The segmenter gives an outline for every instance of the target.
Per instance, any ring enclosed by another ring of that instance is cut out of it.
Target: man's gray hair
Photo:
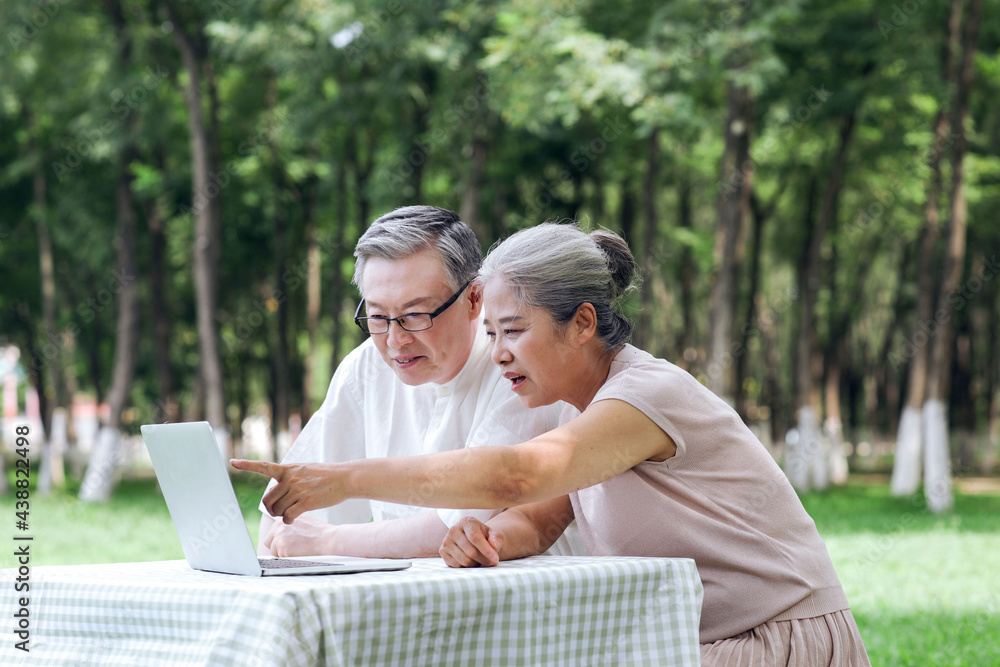
[[[354,253],[356,260],[353,282],[363,294],[363,278],[365,265],[368,259],[376,257],[391,260],[398,260],[428,249],[436,252],[445,268],[447,283],[456,291],[475,276],[482,262],[482,249],[472,230],[453,211],[430,206],[420,205],[399,208],[375,220],[358,242]]]
[[[629,341],[632,333],[632,324],[617,311],[618,302],[632,287],[638,270],[632,253],[622,238],[607,230],[597,230],[587,234],[575,224],[544,223],[516,233],[493,247],[488,254],[479,273],[479,281],[484,285],[495,277],[504,281],[518,304],[540,308],[546,311],[557,325],[563,326],[571,321],[582,304],[590,302],[597,312],[597,335],[607,350],[614,350]]]

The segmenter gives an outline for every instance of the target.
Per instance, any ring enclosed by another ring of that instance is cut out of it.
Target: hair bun
[[[638,268],[634,258],[627,244],[621,237],[614,233],[606,230],[594,230],[590,235],[598,247],[603,253],[611,275],[614,292],[611,298],[616,298],[627,292],[632,285],[637,273]]]

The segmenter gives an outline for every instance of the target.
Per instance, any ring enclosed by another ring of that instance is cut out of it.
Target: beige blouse
[[[634,406],[660,426],[677,444],[676,455],[664,462],[643,462],[618,476],[570,495],[584,542],[594,556],[618,555],[694,558],[705,588],[699,639],[703,644],[739,634],[770,620],[809,618],[850,608],[821,536],[780,468],[734,410],[685,371],[628,344],[614,358],[607,380],[593,400],[619,399]],[[579,413],[568,407],[564,421]]]

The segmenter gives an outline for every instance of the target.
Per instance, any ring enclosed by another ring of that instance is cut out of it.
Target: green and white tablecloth
[[[15,649],[14,620],[18,594],[14,592],[15,570],[0,570],[0,615],[3,625],[0,665],[230,665],[234,666],[353,665],[494,665],[498,666],[697,665],[699,660],[698,630],[703,589],[693,560],[650,558],[576,558],[543,556],[503,563],[497,568],[450,569],[439,559],[414,560],[412,568],[402,571],[341,575],[253,578],[193,571],[182,561],[32,568],[29,597],[31,623],[30,654]]]

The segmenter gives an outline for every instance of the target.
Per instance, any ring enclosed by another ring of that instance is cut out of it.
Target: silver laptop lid
[[[187,423],[143,425],[141,430],[171,517],[179,537],[185,557],[191,568],[259,577],[261,569],[223,459],[208,421]]]

